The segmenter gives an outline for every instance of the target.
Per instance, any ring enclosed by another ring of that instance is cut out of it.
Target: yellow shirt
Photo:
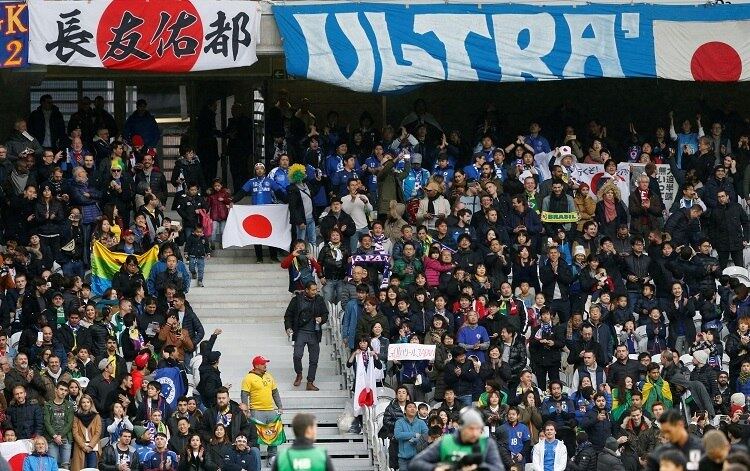
[[[241,390],[248,393],[250,397],[248,407],[252,410],[269,411],[275,409],[275,403],[272,396],[272,391],[277,388],[275,381],[271,374],[267,372],[261,376],[250,371],[244,378],[241,386]]]

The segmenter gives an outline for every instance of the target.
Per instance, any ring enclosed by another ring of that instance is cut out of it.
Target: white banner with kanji
[[[261,16],[259,2],[227,0],[155,0],[67,1],[29,0],[29,63],[175,73],[249,66],[257,61],[256,47],[258,42]]]

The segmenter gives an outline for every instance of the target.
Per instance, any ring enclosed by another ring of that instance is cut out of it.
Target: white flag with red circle
[[[276,247],[287,251],[292,241],[292,236],[288,205],[284,204],[270,204],[266,205],[234,205],[230,210],[222,239],[223,247],[237,246],[242,247],[255,244]]]
[[[0,443],[0,454],[9,464],[12,471],[22,471],[25,458],[29,455],[32,449],[32,444],[31,440],[19,440],[12,442],[6,442]]]
[[[750,80],[750,21],[689,22],[663,21],[653,21],[653,29],[656,75],[663,78],[685,81],[704,81],[727,82]]]

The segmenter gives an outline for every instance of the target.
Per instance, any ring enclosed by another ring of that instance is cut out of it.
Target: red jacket
[[[229,205],[231,202],[231,196],[225,188],[223,188],[218,192],[213,193],[207,197],[207,198],[211,219],[214,221],[224,221],[227,219],[229,211]]]

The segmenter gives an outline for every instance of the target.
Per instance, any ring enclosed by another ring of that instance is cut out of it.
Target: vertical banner
[[[23,2],[0,2],[0,68],[16,68],[25,67],[28,63],[28,48],[29,16],[27,4]]]
[[[257,61],[256,48],[259,35],[260,11],[258,2],[227,0],[222,1],[202,0],[121,0],[86,2],[67,1],[28,0],[31,28],[29,62],[34,64],[75,66],[162,72],[184,72],[249,66]]]

